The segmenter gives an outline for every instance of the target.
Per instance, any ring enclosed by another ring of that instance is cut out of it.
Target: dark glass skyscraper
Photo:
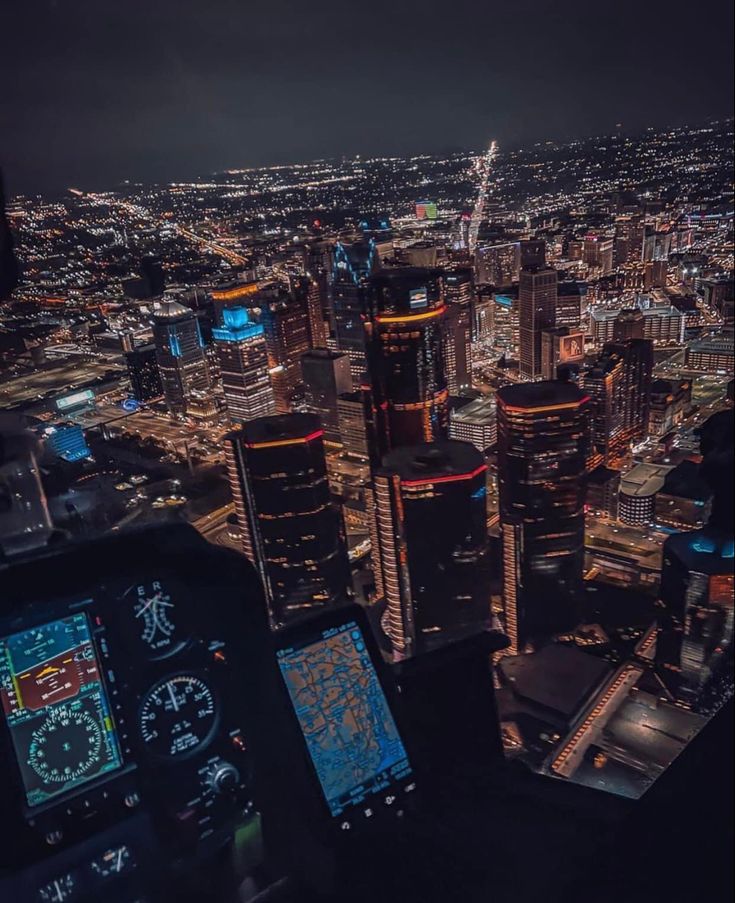
[[[497,393],[498,417],[498,473],[503,554],[503,597],[506,630],[511,640],[511,651],[517,652],[574,624],[577,599],[583,576],[584,536],[585,473],[589,441],[589,398],[575,384],[559,382],[539,382],[503,387]]]
[[[680,704],[695,706],[712,679],[732,668],[733,632],[735,617],[735,515],[733,509],[733,420],[731,412],[724,411],[710,417],[698,431],[703,459],[699,473],[714,495],[709,521],[701,530],[671,535],[665,543],[659,605],[656,663],[660,678]]]
[[[528,379],[538,379],[542,371],[542,332],[555,326],[556,307],[558,286],[558,275],[556,271],[545,264],[545,244],[541,241],[521,242],[521,265],[519,291],[519,335],[520,373]]]
[[[388,632],[395,651],[399,656],[419,652],[451,636],[477,628],[490,620],[490,584],[486,508],[486,466],[482,455],[469,443],[446,440],[397,449],[385,457],[383,465],[373,473],[377,514],[377,532],[383,587],[388,608]]]
[[[186,415],[205,416],[214,415],[215,409],[211,394],[211,382],[204,349],[204,344],[196,316],[190,309],[173,300],[165,300],[154,309],[153,320],[153,331],[157,361],[167,407],[172,414],[180,416]]]
[[[242,429],[228,434],[225,442],[228,471],[244,553],[256,566],[263,581],[272,625],[278,627],[300,616],[344,601],[351,592],[350,574],[341,514],[331,503],[325,460],[322,431],[317,416],[310,414],[293,414],[260,418],[246,423]]]
[[[440,270],[412,267],[401,267],[386,270],[371,278],[368,291],[369,313],[367,346],[371,393],[373,460],[377,462],[392,449],[446,437],[448,426],[448,395],[442,348],[442,325],[446,309],[442,274]]]
[[[305,293],[298,292],[275,300],[265,300],[261,309],[261,321],[264,327],[271,382],[275,398],[276,410],[280,413],[290,413],[293,398],[300,393],[303,386],[301,364],[301,356],[311,348],[308,306]]]
[[[153,343],[136,347],[129,351],[125,355],[133,398],[139,402],[144,403],[159,397],[163,394],[163,390],[156,355],[156,349]]]
[[[348,354],[351,364],[353,378],[356,382],[363,379],[366,369],[366,347],[365,324],[367,307],[366,288],[367,280],[379,265],[375,241],[371,239],[350,244],[338,242],[334,248],[331,288],[332,311],[335,337],[338,349]]]
[[[650,393],[654,360],[653,342],[647,339],[634,338],[623,341],[610,343],[603,346],[603,355],[618,355],[623,361],[623,421],[626,441],[633,443],[640,442],[647,434],[649,415]]]
[[[305,403],[309,411],[317,415],[325,432],[325,441],[336,445],[341,441],[339,424],[338,399],[341,394],[351,392],[353,388],[349,357],[345,354],[321,348],[312,350],[302,356],[301,362],[305,392]]]
[[[453,395],[458,395],[472,386],[472,336],[474,313],[474,289],[471,269],[467,268],[459,270],[446,272],[444,277],[446,309],[442,331],[443,353],[448,391]]]

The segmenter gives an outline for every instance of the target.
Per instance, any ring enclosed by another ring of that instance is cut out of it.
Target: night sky
[[[434,151],[483,146],[494,136],[506,147],[545,137],[563,138],[610,132],[618,121],[629,132],[732,115],[732,0],[583,0],[389,0],[312,0],[2,0],[0,12],[0,69],[4,86],[0,104],[0,160],[9,194],[41,192],[74,185],[84,188],[112,187],[124,179],[175,179],[229,167],[301,161],[323,156]]]

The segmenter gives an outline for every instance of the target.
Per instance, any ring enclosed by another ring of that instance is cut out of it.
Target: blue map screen
[[[381,686],[358,624],[353,621],[325,631],[319,640],[278,651],[279,665],[331,814],[336,816],[411,774],[412,770],[396,724]]]

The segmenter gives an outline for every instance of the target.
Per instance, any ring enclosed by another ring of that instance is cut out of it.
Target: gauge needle
[[[146,603],[136,614],[136,618],[142,615],[153,605],[159,600],[163,593],[159,592],[146,601]]]
[[[175,712],[179,712],[179,708],[176,699],[173,687],[171,683],[168,683],[168,689],[169,695]]]
[[[118,851],[116,864],[115,869],[116,872],[120,872],[122,865],[122,858],[123,848],[121,847]]]

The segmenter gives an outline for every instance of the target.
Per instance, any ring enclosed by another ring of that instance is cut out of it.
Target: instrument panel
[[[28,888],[21,882],[18,900],[88,900],[101,898],[100,887],[133,881],[147,870],[156,851],[183,872],[231,838],[233,830],[256,816],[252,796],[252,758],[245,735],[250,699],[242,664],[253,629],[268,632],[259,581],[246,561],[234,553],[212,547],[190,529],[170,526],[98,542],[11,569],[5,605],[0,610],[0,758],[8,764],[6,785],[0,791],[0,805],[12,816],[3,823],[2,857],[9,866],[27,865]],[[98,838],[115,825],[116,843],[99,845]],[[124,825],[138,825],[128,836]]]

